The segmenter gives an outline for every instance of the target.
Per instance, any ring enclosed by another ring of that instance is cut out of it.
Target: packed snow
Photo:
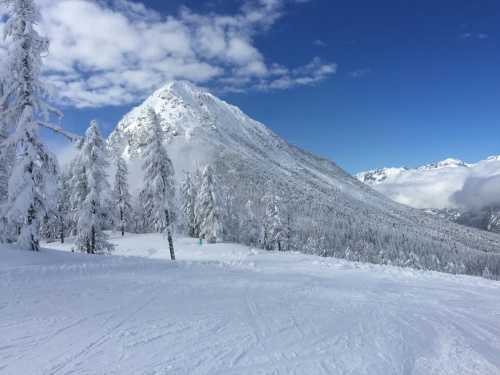
[[[500,374],[500,282],[486,279],[351,262],[296,253],[271,252],[234,244],[201,244],[195,239],[180,239],[175,242],[177,261],[170,261],[167,241],[160,235],[127,234],[123,238],[117,233],[109,239],[118,246],[114,255],[90,255],[71,252],[72,242],[45,244],[39,253],[13,250],[4,245],[0,250],[0,338],[0,374],[298,374]]]

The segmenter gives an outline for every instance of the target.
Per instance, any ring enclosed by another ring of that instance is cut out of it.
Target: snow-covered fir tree
[[[51,86],[41,82],[39,78],[42,65],[42,55],[47,55],[49,43],[48,39],[40,36],[34,28],[39,16],[33,0],[2,0],[0,3],[9,9],[10,16],[4,28],[4,39],[9,38],[11,42],[6,55],[0,67],[0,79],[3,91],[0,103],[2,122],[12,131],[2,145],[2,150],[7,151],[0,154],[0,164],[6,165],[5,159],[13,149],[18,152],[17,160],[8,183],[8,195],[6,203],[2,207],[2,215],[7,221],[7,228],[16,226],[20,229],[17,241],[18,247],[22,249],[37,251],[39,247],[38,220],[50,213],[57,198],[57,183],[58,165],[56,157],[48,150],[39,134],[39,127],[45,127],[74,138],[62,130],[59,126],[49,122],[49,113],[61,118],[61,112],[45,103],[42,97],[45,92],[53,91]]]
[[[57,226],[58,237],[63,244],[66,238],[72,229],[76,229],[74,222],[71,217],[70,213],[71,195],[71,188],[70,184],[71,174],[71,169],[67,166],[62,169],[59,180],[59,186],[60,192],[57,204],[58,221]]]
[[[71,236],[76,236],[77,230],[77,224],[79,217],[79,212],[81,209],[88,193],[87,168],[81,161],[81,150],[85,141],[83,138],[81,141],[77,142],[76,147],[79,151],[75,158],[68,164],[68,174],[66,175],[68,178],[67,185],[69,189],[69,205],[68,214],[69,232]],[[65,175],[63,171],[63,176]]]
[[[115,202],[114,203],[115,211],[118,221],[119,228],[123,236],[131,221],[132,205],[132,198],[129,192],[129,188],[127,178],[128,174],[128,170],[126,162],[122,155],[115,155],[115,164],[116,170],[113,188]]]
[[[9,130],[7,125],[4,120],[4,116],[0,115],[0,207],[6,203],[8,196],[8,183],[15,161],[15,153],[13,148],[9,148],[5,143],[9,135]],[[0,241],[5,242],[9,240],[9,236],[12,230],[3,216],[0,222]],[[0,110],[3,114],[7,108],[7,102],[3,102]],[[3,96],[3,84],[0,80],[0,97]]]
[[[143,209],[147,229],[160,233],[166,233],[168,241],[171,258],[173,261],[175,257],[172,235],[174,221],[176,218],[176,185],[173,166],[163,143],[164,139],[164,133],[157,115],[152,108],[149,108],[147,115],[151,127],[144,151],[144,162],[142,167],[145,172],[145,184],[140,194],[140,199],[143,205]]]
[[[234,206],[234,198],[233,191],[227,186],[220,186],[220,190],[224,198],[221,205],[221,212],[223,227],[223,237],[225,241],[237,242],[239,238],[239,221],[237,213]],[[217,180],[218,185],[221,183]]]
[[[77,208],[77,232],[75,244],[79,251],[90,253],[112,251],[113,245],[107,241],[107,236],[103,229],[110,228],[116,221],[113,206],[114,202],[113,195],[107,179],[107,175],[106,170],[109,166],[106,156],[105,142],[101,135],[96,121],[92,121],[89,128],[86,132],[86,138],[76,160],[76,169],[85,174],[80,176],[80,187],[83,200],[81,206]]]
[[[281,214],[281,206],[280,208],[281,198],[274,193],[275,188],[269,181],[267,184],[267,193],[261,200],[266,203],[266,208],[262,224],[260,240],[260,245],[267,250],[275,250],[284,251],[283,243],[285,238],[285,230]]]
[[[212,243],[223,242],[223,229],[224,203],[220,188],[210,165],[206,165],[202,174],[202,183],[196,199],[195,211],[196,221],[201,224],[199,226],[200,234],[207,242]]]
[[[184,213],[188,222],[188,236],[193,237],[198,237],[199,229],[196,222],[195,211],[196,196],[197,196],[196,184],[194,184],[190,173],[186,172],[183,178],[182,189],[183,197],[183,201],[182,210]]]
[[[61,172],[59,176],[58,183],[59,192],[57,201],[54,212],[48,215],[46,215],[40,220],[39,237],[47,242],[52,242],[58,238],[60,239],[61,243],[64,243],[65,238],[70,228],[75,227],[69,218],[70,198],[70,188],[69,184],[71,171],[66,167]]]
[[[131,221],[132,223],[132,232],[137,233],[148,233],[146,217],[144,213],[144,208],[145,206],[142,192],[140,192],[137,197],[133,202],[133,208]]]
[[[9,149],[4,143],[9,136],[9,129],[8,125],[5,121],[3,114],[0,118],[0,189],[0,204],[4,203],[7,198],[8,190],[8,182],[15,160],[15,154],[13,149]],[[2,115],[8,107],[8,101],[4,101],[1,105],[0,112]],[[3,84],[0,80],[0,98],[3,97]]]
[[[257,223],[254,211],[254,205],[252,200],[248,200],[245,206],[245,211],[243,219],[240,224],[240,228],[239,232],[241,241],[245,244],[251,246],[257,245],[258,235],[257,227]]]

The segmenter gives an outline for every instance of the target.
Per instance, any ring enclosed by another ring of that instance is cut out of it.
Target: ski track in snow
[[[184,239],[176,243],[178,261],[168,261],[165,240],[158,235],[128,235],[123,238],[115,235],[111,241],[118,244],[117,256],[104,256],[70,253],[71,244],[49,244],[66,252],[44,249],[39,254],[0,248],[0,374],[194,374],[263,374],[500,374],[500,283],[479,278],[356,263],[295,253],[267,252],[233,244],[197,245],[196,240]]]

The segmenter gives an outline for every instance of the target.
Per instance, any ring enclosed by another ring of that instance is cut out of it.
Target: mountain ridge
[[[468,163],[455,159],[449,159],[417,168],[382,168],[366,172],[358,173],[355,177],[390,198],[423,209],[426,213],[434,215],[445,220],[495,233],[500,233],[500,202],[495,192],[500,186],[500,156],[491,156],[476,163]],[[441,206],[432,205],[432,201],[425,197],[429,196],[442,197],[434,202]],[[422,202],[430,202],[429,206],[425,207]]]
[[[444,160],[419,167],[408,168],[405,165],[398,168],[394,167],[385,167],[363,172],[360,172],[354,175],[359,181],[371,184],[379,183],[387,179],[387,177],[396,175],[403,171],[416,170],[433,170],[447,168],[467,167],[468,168],[475,166],[482,161],[472,164],[464,162],[458,159],[452,158],[448,158]],[[496,161],[500,160],[500,156],[491,156],[484,160],[486,162]]]
[[[289,222],[286,240],[289,244],[288,249],[377,263],[387,263],[463,273],[482,274],[485,267],[493,268],[492,275],[500,275],[500,238],[480,232],[467,233],[462,228],[393,202],[348,174],[330,160],[318,157],[286,142],[258,121],[253,120],[239,109],[190,84],[174,82],[160,88],[143,103],[126,114],[108,139],[108,146],[125,154],[131,164],[139,164],[149,121],[144,115],[149,108],[153,108],[161,122],[168,139],[166,146],[178,174],[184,171],[192,172],[208,163],[212,164],[224,189],[230,208],[231,217],[227,219],[228,235],[227,240],[241,241],[238,227],[244,214],[247,201],[255,202],[256,217],[262,218],[265,210],[262,199],[265,194],[264,187],[271,183],[276,194],[282,196],[283,212],[282,221]]]

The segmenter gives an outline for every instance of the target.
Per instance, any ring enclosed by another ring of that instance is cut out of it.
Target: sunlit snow
[[[480,278],[357,263],[296,253],[269,252],[233,244],[200,245],[196,239],[181,239],[176,242],[177,261],[170,261],[165,239],[158,235],[115,235],[110,238],[117,246],[116,256],[91,255],[68,252],[73,245],[54,243],[45,246],[66,251],[43,249],[38,253],[10,250],[5,244],[0,250],[0,338],[0,374],[327,374],[500,374],[500,282]]]

